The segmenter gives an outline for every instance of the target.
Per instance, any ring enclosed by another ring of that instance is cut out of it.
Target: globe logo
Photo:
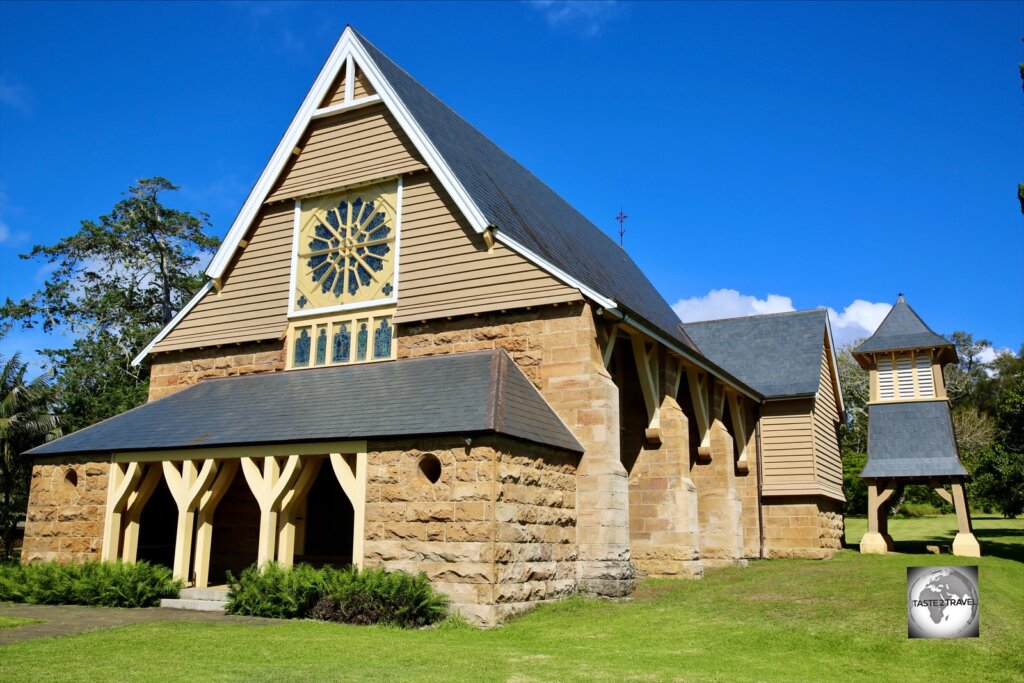
[[[975,637],[979,636],[979,611],[977,567],[960,566],[956,567],[908,567],[908,636],[914,638],[942,638]]]

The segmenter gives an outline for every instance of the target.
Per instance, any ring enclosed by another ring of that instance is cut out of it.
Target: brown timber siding
[[[319,106],[321,108],[343,103],[345,95],[345,87],[346,73],[347,69],[342,67]]]
[[[325,191],[389,176],[425,169],[424,163],[405,134],[401,130],[383,104],[376,105],[312,121],[299,146],[301,151],[282,175],[267,201],[273,202],[307,194]]]
[[[765,404],[762,414],[762,441],[765,495],[802,494],[816,493],[818,488],[815,478],[814,445],[812,418],[812,399],[799,399],[788,401],[770,401]]]
[[[823,490],[829,492],[834,496],[842,496],[842,466],[837,434],[838,408],[832,379],[831,356],[830,351],[826,344],[823,350],[823,354],[820,373],[820,382],[813,413],[816,476]]]
[[[241,250],[226,278],[220,293],[211,290],[176,327],[152,351],[159,352],[224,344],[280,338],[286,326],[294,209],[291,204],[264,208],[255,221],[256,226],[248,246]]]
[[[356,77],[353,88],[353,99],[359,99],[376,94],[376,92],[362,71],[363,70],[356,68]]]
[[[578,291],[561,283],[525,259],[498,243],[489,253],[482,237],[474,232],[461,216],[432,174],[418,174],[405,180],[401,224],[399,267],[399,298],[396,322],[412,322],[433,318],[580,300]]]

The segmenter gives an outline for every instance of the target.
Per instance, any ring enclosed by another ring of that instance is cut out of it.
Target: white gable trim
[[[200,290],[172,319],[158,334],[131,362],[131,366],[138,366],[150,352],[154,346],[164,339],[170,332],[199,302],[214,286],[212,281],[208,281]]]
[[[377,101],[383,101],[406,134],[476,231],[481,234],[489,225],[482,213],[433,145],[408,111],[355,36],[352,28],[346,28],[300,107],[259,179],[256,183],[206,272],[209,277],[216,279],[223,276],[238,246],[308,126],[316,115],[326,115],[328,110],[354,108]],[[345,105],[319,109],[319,104],[343,67],[347,69]],[[355,71],[357,66],[375,89],[378,97],[370,97],[352,100]]]
[[[310,123],[314,119],[382,101],[474,230],[481,235],[492,226],[436,148],[413,117],[350,28],[346,27],[238,214],[220,247],[207,268],[206,275],[213,280],[220,280],[224,275],[243,239]],[[569,275],[532,251],[499,233],[498,238],[509,248],[606,308],[615,310],[617,304]],[[346,68],[345,103],[322,108],[318,107],[342,68]],[[169,334],[182,318],[202,298],[198,294],[157,336],[132,363],[140,363],[154,346]],[[378,94],[353,100],[355,74],[357,66]],[[207,292],[213,285],[209,282],[200,294]]]
[[[826,329],[827,341],[831,355],[831,361],[832,373],[835,383],[836,397],[838,404],[841,420],[845,415],[845,407],[842,394],[842,389],[838,369],[836,351],[831,328],[830,319],[826,309]]]
[[[583,294],[605,308],[610,310],[618,308],[618,304],[599,293],[566,273],[542,257],[523,246],[499,230],[494,230],[494,236],[496,241],[500,242],[529,261],[539,266],[557,279],[569,286],[576,288]]]

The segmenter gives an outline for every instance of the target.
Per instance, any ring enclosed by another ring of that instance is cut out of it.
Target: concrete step
[[[183,599],[162,599],[160,603],[160,607],[167,608],[200,611],[219,612],[224,613],[227,600],[221,600]]]
[[[199,600],[206,600],[223,601],[227,599],[227,586],[217,586],[219,587],[197,588],[183,588],[180,592],[180,598],[184,599]]]

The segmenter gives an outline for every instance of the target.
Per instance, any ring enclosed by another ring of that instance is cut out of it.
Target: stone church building
[[[422,572],[470,619],[485,624],[578,589],[609,596],[627,594],[640,576],[699,577],[706,567],[741,564],[756,557],[828,557],[842,543],[842,477],[836,429],[843,413],[828,316],[820,310],[685,325],[620,246],[351,28],[346,28],[207,269],[208,283],[135,360],[151,365],[149,403],[28,452],[34,463],[24,560],[145,559],[172,567],[177,576],[199,587],[224,583],[225,571],[265,562],[376,566]]]

